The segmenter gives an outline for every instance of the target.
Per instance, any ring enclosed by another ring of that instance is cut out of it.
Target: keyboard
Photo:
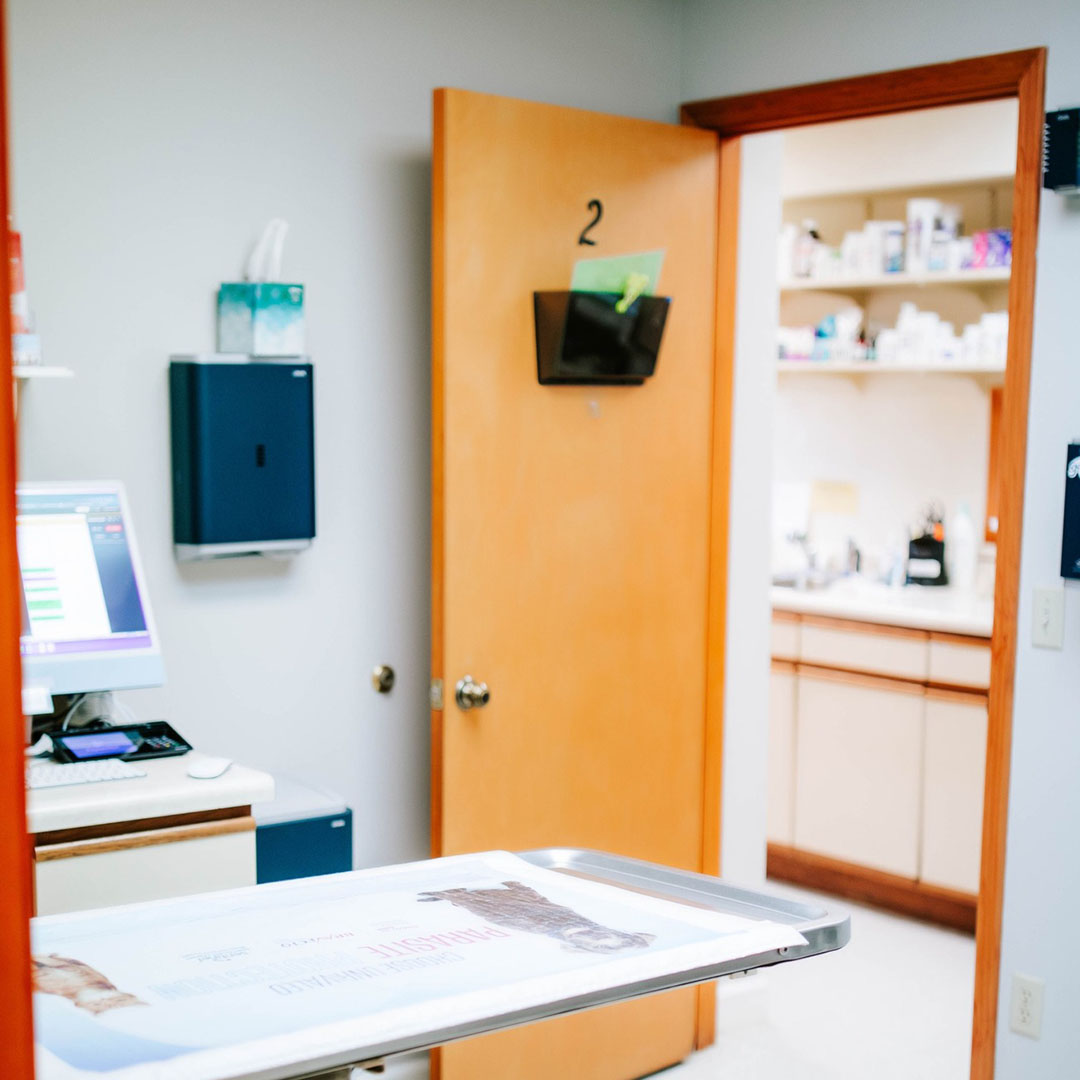
[[[146,771],[119,759],[103,760],[64,764],[54,763],[33,763],[28,765],[26,771],[26,786],[30,789],[36,789],[147,777]]]

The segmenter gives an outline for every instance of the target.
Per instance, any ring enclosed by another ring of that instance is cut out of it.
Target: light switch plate
[[[1034,591],[1032,641],[1034,646],[1062,650],[1064,638],[1064,585],[1057,585],[1048,587],[1037,587]]]

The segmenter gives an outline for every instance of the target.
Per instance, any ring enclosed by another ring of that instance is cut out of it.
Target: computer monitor
[[[56,695],[158,686],[164,682],[164,669],[124,489],[119,482],[26,484],[17,486],[17,541],[22,587],[22,633],[20,641],[24,687],[41,688]]]

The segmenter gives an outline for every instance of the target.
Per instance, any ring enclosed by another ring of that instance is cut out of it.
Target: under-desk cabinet
[[[100,830],[104,835],[93,835],[94,830],[68,830],[68,835],[39,836],[35,849],[35,914],[46,915],[253,885],[256,880],[254,818],[245,816],[152,828],[136,831]]]
[[[784,612],[774,623],[774,651],[770,688],[768,841],[770,875],[965,928],[973,928],[979,876],[989,668],[989,641],[928,632],[807,617],[805,621]],[[778,644],[787,655],[774,654]]]

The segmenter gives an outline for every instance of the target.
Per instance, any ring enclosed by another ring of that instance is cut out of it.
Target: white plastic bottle
[[[811,276],[814,259],[814,254],[820,240],[817,230],[816,222],[811,219],[805,219],[795,242],[793,268],[793,276],[797,278],[805,278]]]
[[[978,553],[975,527],[966,503],[960,503],[953,516],[948,543],[951,548],[950,557],[951,569],[950,582],[958,591],[970,592],[974,591]]]

